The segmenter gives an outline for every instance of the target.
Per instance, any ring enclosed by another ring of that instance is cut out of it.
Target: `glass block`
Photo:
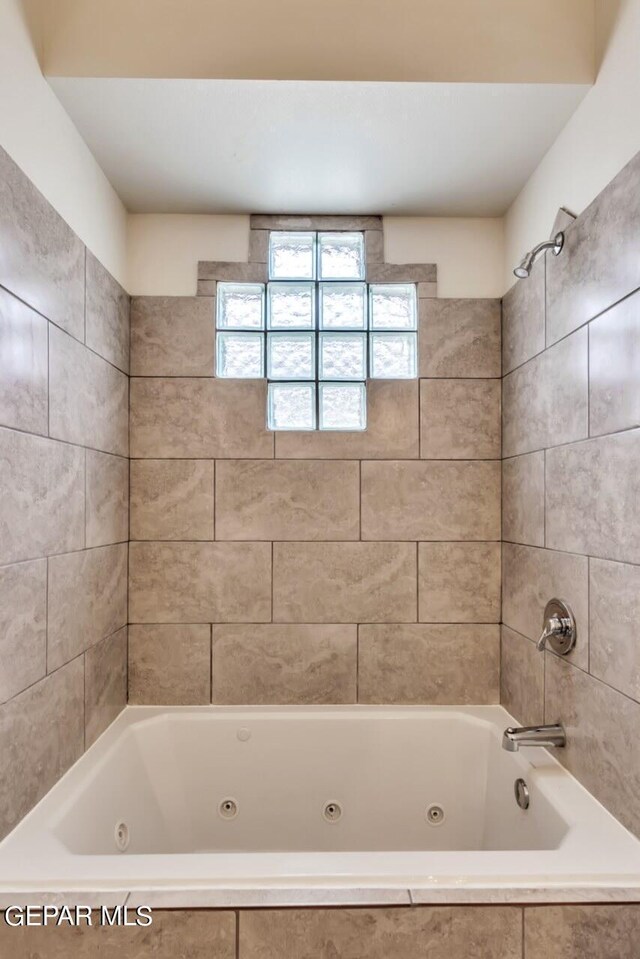
[[[417,330],[417,309],[416,288],[414,284],[370,285],[370,328],[377,330]]]
[[[271,232],[269,248],[269,279],[306,280],[315,280],[315,253],[316,237],[315,233],[295,232]]]
[[[262,378],[264,374],[264,334],[260,333],[238,332],[218,332],[216,340],[216,372],[218,377],[235,378]]]
[[[324,382],[319,384],[319,426],[321,430],[339,430],[358,431],[366,429],[366,387],[364,383],[328,383]]]
[[[250,284],[218,283],[216,292],[217,314],[217,328],[221,330],[227,329],[240,330],[259,330],[264,329],[264,284]]]
[[[366,380],[367,333],[325,333],[319,334],[319,378],[326,380]]]
[[[326,329],[367,330],[367,305],[366,284],[352,283],[322,283],[320,287],[320,329]]]
[[[268,400],[267,425],[270,430],[314,430],[316,426],[316,387],[314,383],[268,383]]]
[[[364,233],[320,233],[318,239],[319,278],[329,280],[333,279],[340,280],[365,279]]]
[[[370,338],[370,377],[381,379],[394,379],[415,378],[417,374],[417,333],[371,333]]]
[[[280,380],[306,380],[315,378],[315,333],[268,333],[267,338],[267,374],[269,379]]]
[[[269,329],[315,329],[315,284],[269,283],[267,289],[267,323]]]

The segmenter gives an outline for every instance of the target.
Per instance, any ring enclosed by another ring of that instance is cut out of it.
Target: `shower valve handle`
[[[560,599],[554,598],[547,603],[544,614],[543,631],[537,643],[538,651],[544,651],[548,644],[554,652],[560,655],[566,655],[574,648],[577,635],[575,620],[572,611],[566,602]]]

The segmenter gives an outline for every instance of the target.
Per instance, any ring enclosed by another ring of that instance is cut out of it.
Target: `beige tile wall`
[[[529,279],[516,282],[503,301],[503,451],[503,576],[502,703],[522,722],[562,721],[567,729],[568,747],[556,755],[626,826],[640,836],[640,752],[637,745],[640,722],[640,297],[639,227],[640,217],[640,154],[635,157],[566,232],[566,245],[560,256],[539,261]],[[565,660],[535,651],[534,641],[541,630],[544,605],[555,594],[569,601],[578,621],[577,647]],[[530,944],[531,955],[543,954],[544,949]]]
[[[200,263],[200,297],[134,297],[131,314],[131,399],[130,702],[195,703],[497,702],[499,682],[500,561],[500,303],[495,300],[437,300],[434,266],[384,264],[380,218],[253,218],[249,264]],[[215,295],[218,280],[265,280],[268,228],[310,228],[365,229],[369,278],[417,281],[420,298],[420,381],[369,383],[369,426],[365,433],[269,433],[265,427],[266,383],[219,380],[214,377]]]
[[[0,491],[0,837],[10,830],[111,722],[126,702],[127,633],[128,415],[129,297],[41,196],[4,151],[0,150]]]
[[[92,926],[13,927],[0,923],[0,952],[15,959],[67,959],[72,955],[77,959],[178,959],[325,959],[527,959],[637,959],[640,934],[640,904],[607,905],[591,904],[551,906],[417,906],[369,908],[221,909],[155,910],[151,927],[119,927],[99,926],[96,915]]]

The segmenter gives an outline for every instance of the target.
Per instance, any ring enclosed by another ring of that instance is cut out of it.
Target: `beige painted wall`
[[[511,271],[524,252],[549,235],[558,207],[564,206],[577,214],[581,212],[640,148],[640,0],[597,0],[599,49],[606,45],[597,81],[535,171],[507,213],[505,228],[505,288],[510,287],[514,280]]]
[[[188,77],[266,79],[510,82],[592,82],[594,73],[593,0],[538,0],[534,3],[509,0],[337,0],[316,3],[285,0],[131,0],[60,0],[46,4],[50,15],[44,65],[48,76]]]
[[[193,295],[196,289],[196,267],[198,260],[246,261],[248,252],[249,217],[239,215],[155,215],[140,214],[128,216],[128,241],[129,255],[128,290],[135,295]],[[503,265],[504,261],[503,222],[502,218],[458,218],[384,217],[386,262],[437,262],[439,295],[445,297],[497,297],[503,293]]]
[[[504,291],[503,275],[504,253],[503,218],[466,218],[384,217],[385,261],[393,263],[416,262],[432,262],[438,265],[438,296],[470,298],[499,297]]]
[[[244,262],[248,259],[249,229],[249,217],[244,215],[131,214],[128,218],[128,288],[132,295],[192,295],[196,293],[197,275],[198,260],[224,260]]]
[[[41,73],[25,10],[32,12],[31,4],[24,5],[18,0],[0,0],[0,143],[80,238],[120,282],[124,282],[126,271],[126,210]]]

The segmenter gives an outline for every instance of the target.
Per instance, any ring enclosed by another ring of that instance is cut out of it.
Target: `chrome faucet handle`
[[[574,616],[570,608],[566,602],[560,599],[554,598],[548,602],[544,612],[543,631],[537,643],[538,651],[544,651],[548,643],[552,650],[559,655],[566,655],[575,647],[577,632]]]
[[[552,637],[562,633],[563,628],[560,619],[556,616],[551,616],[546,621],[544,625],[543,631],[537,643],[537,648],[539,651],[543,651],[547,644],[547,640],[551,639]]]

